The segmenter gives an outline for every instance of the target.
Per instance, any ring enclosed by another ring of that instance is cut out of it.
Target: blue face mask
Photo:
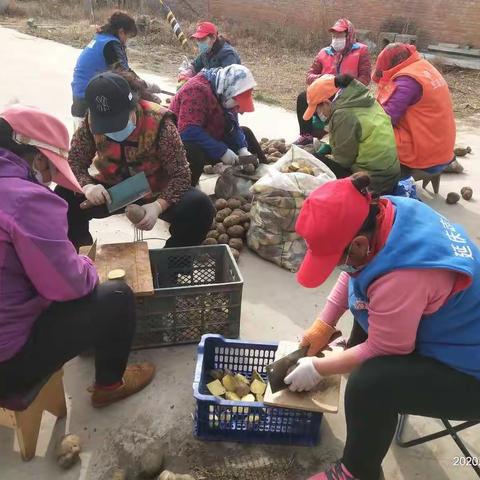
[[[208,40],[204,40],[206,41],[199,41],[198,40],[197,45],[201,54],[206,53],[210,50],[210,45]]]
[[[342,264],[337,266],[338,269],[349,274],[354,274],[359,272],[364,266],[357,267],[350,265],[347,263],[349,259],[350,252],[352,245],[350,245],[347,254],[345,261],[346,262]],[[370,249],[369,247],[367,254],[367,257],[370,253]]]
[[[119,131],[110,133],[106,133],[105,136],[117,142],[122,142],[128,138],[135,129],[136,127],[135,123],[130,119],[127,124],[127,126],[123,129]]]

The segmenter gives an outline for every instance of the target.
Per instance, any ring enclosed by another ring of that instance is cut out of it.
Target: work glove
[[[228,150],[222,155],[221,160],[223,164],[232,166],[238,163],[238,158],[237,154],[230,149],[226,149]]]
[[[102,205],[106,203],[111,203],[111,199],[110,195],[103,185],[97,184],[98,185],[90,184],[86,184],[82,189],[85,196],[88,201],[95,206]]]
[[[250,151],[246,147],[242,147],[238,152],[238,156],[248,156],[252,155]]]
[[[161,206],[158,201],[154,201],[154,202],[142,205],[146,212],[144,218],[135,226],[140,230],[148,231],[152,230],[156,223],[163,210]]]
[[[312,325],[304,334],[301,341],[301,347],[309,347],[307,354],[309,356],[313,356],[320,352],[328,343],[333,334],[337,331],[335,328],[329,325],[320,319],[316,319]]]
[[[303,357],[297,363],[297,365],[292,372],[285,377],[284,382],[289,386],[289,390],[293,392],[311,391],[320,381],[324,377],[316,370],[314,363],[317,357]]]

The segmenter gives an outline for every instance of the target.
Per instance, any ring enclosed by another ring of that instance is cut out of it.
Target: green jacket
[[[355,172],[362,171],[368,172],[372,179],[372,189],[377,193],[390,193],[400,178],[400,165],[398,160],[394,133],[390,118],[367,88],[355,79],[349,86],[344,89],[332,103],[332,113],[328,122],[330,129],[330,142],[334,159],[338,164]]]

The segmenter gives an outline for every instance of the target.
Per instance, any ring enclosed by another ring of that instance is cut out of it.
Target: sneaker
[[[313,136],[310,134],[302,134],[292,143],[298,146],[302,146],[309,145],[313,143]]]
[[[103,390],[94,388],[92,394],[91,399],[92,407],[99,408],[107,406],[115,402],[130,396],[140,391],[148,385],[152,380],[155,374],[155,366],[149,362],[145,362],[140,364],[134,364],[127,366],[123,378],[123,384],[114,390]]]
[[[332,465],[326,470],[311,477],[307,480],[357,480],[348,471],[341,461],[338,461]]]

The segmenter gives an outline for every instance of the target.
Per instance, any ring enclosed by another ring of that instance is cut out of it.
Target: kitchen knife
[[[289,387],[285,384],[284,379],[288,374],[291,367],[295,367],[298,361],[299,360],[307,355],[308,349],[308,347],[303,347],[297,350],[274,362],[266,367],[267,375],[271,388],[273,394]],[[342,336],[340,330],[333,333],[328,342],[321,350],[327,349],[330,343]],[[320,352],[317,356],[321,357],[324,355]]]

